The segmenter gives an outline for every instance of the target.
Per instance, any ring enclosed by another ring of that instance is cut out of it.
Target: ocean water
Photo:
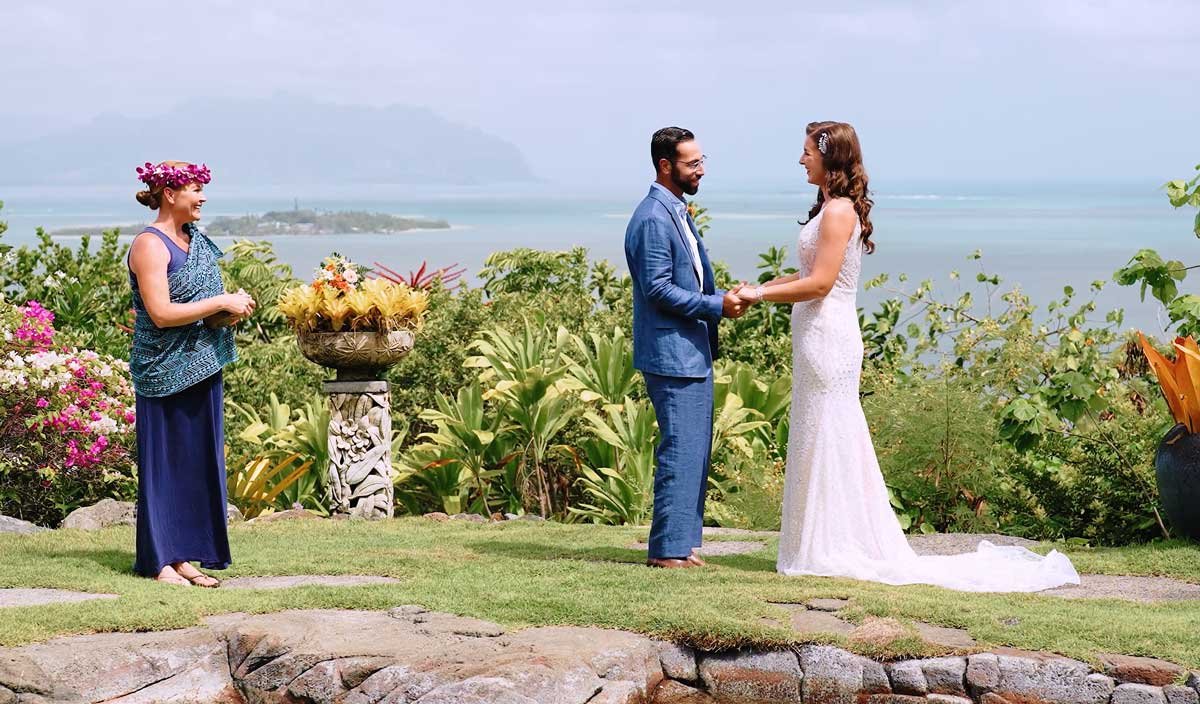
[[[1002,276],[1002,290],[1017,284],[1043,305],[1069,285],[1084,294],[1093,280],[1110,281],[1097,300],[1100,312],[1119,306],[1126,309],[1126,326],[1161,332],[1165,318],[1155,301],[1140,302],[1136,289],[1117,287],[1110,278],[1139,248],[1152,247],[1168,258],[1200,262],[1200,243],[1191,233],[1193,213],[1171,208],[1161,190],[1145,184],[1132,186],[1034,188],[888,185],[874,193],[875,254],[864,259],[864,280],[881,273],[908,273],[910,282],[929,279],[951,300],[964,290],[985,293],[974,281],[979,268]],[[416,189],[401,186],[300,188],[281,186],[248,191],[209,186],[205,218],[303,207],[324,210],[360,210],[442,218],[452,223],[451,229],[384,235],[352,234],[271,237],[279,257],[305,278],[324,256],[335,250],[365,264],[379,263],[404,273],[428,262],[431,267],[459,264],[474,274],[490,252],[522,246],[549,249],[585,246],[593,258],[607,259],[624,271],[623,239],[626,222],[649,184],[600,193],[546,186],[494,189]],[[758,255],[772,245],[793,250],[799,227],[813,198],[813,191],[707,187],[696,196],[713,218],[705,242],[714,260],[724,261],[739,278],[755,279]],[[0,189],[5,206],[0,215],[11,226],[2,241],[11,244],[33,243],[35,228],[123,225],[147,221],[148,211],[134,202],[130,191],[99,188],[54,189],[21,187]],[[869,310],[887,290],[860,294],[860,304]],[[984,253],[981,262],[968,259],[976,249]],[[962,273],[958,281],[949,280],[951,270]]]

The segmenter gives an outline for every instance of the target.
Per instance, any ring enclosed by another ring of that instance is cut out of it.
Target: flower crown
[[[152,189],[160,187],[168,187],[174,189],[179,189],[193,182],[208,184],[211,180],[211,172],[206,165],[189,164],[182,168],[163,162],[156,165],[146,162],[143,166],[136,169],[139,179]]]

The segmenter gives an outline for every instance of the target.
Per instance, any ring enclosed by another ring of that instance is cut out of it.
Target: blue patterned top
[[[201,321],[174,327],[160,328],[155,325],[147,312],[135,278],[131,273],[131,286],[135,318],[130,368],[136,394],[148,397],[161,397],[175,394],[217,373],[225,365],[238,359],[232,328],[210,329]],[[216,261],[224,254],[198,227],[190,223],[183,228],[192,240],[183,265],[173,270],[169,265],[167,277],[171,303],[187,303],[222,295],[224,288]],[[170,239],[153,228],[147,228],[165,240]]]

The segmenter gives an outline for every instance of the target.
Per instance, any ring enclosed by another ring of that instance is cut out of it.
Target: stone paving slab
[[[242,577],[223,580],[221,589],[282,589],[305,586],[324,586],[335,587],[401,583],[399,579],[376,576],[345,575],[292,575],[288,576],[258,577]]]
[[[105,599],[117,599],[119,595],[98,593],[88,593],[56,589],[0,588],[0,608],[32,606],[59,603],[66,603]]]
[[[1065,598],[1099,598],[1120,599],[1148,603],[1196,600],[1200,599],[1200,585],[1164,577],[1104,575],[1082,574],[1080,585],[1069,585],[1039,592],[1036,594]]]

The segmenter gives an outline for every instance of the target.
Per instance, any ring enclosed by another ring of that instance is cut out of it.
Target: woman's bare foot
[[[179,574],[170,564],[163,567],[159,574],[155,577],[155,581],[181,586],[191,586],[190,582]]]
[[[187,562],[182,562],[174,565],[175,571],[185,580],[191,584],[202,587],[209,588],[218,588],[222,583],[217,579],[208,575],[204,574]]]

